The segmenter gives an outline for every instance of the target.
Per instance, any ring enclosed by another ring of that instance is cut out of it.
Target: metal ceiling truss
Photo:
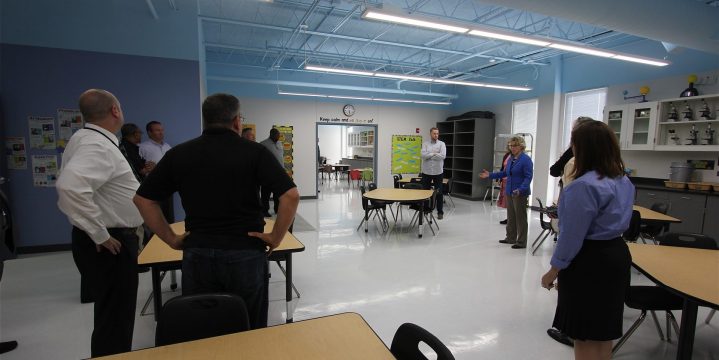
[[[630,37],[595,26],[566,21],[526,11],[481,4],[473,0],[389,0],[383,1],[361,0],[313,0],[309,2],[297,0],[275,0],[270,2],[217,0],[200,0],[200,15],[208,61],[213,64],[224,63],[255,68],[262,67],[269,71],[304,71],[304,65],[313,64],[348,69],[389,72],[410,75],[435,76],[460,80],[482,77],[496,78],[502,74],[529,66],[533,69],[548,65],[547,59],[564,52],[555,49],[541,48],[495,40],[370,21],[360,19],[362,11],[369,7],[378,7],[387,3],[404,8],[408,12],[427,16],[440,17],[454,21],[475,23],[502,28],[529,35],[539,35],[595,45]],[[404,80],[383,80],[399,87]]]

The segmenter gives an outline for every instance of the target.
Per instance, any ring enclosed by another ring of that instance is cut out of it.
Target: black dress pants
[[[136,308],[138,281],[137,261],[138,251],[138,238],[135,229],[123,228],[108,229],[111,236],[121,242],[121,250],[119,254],[113,255],[103,247],[99,253],[95,244],[87,234],[77,227],[73,227],[72,234],[72,252],[81,274],[89,284],[94,300],[94,328],[91,341],[91,356],[95,357],[131,351]]]
[[[273,198],[273,209],[276,215],[279,207],[279,198],[276,194],[272,194],[271,190],[266,187],[261,187],[260,191],[261,195],[261,203],[264,213],[269,213],[270,205],[269,206],[270,197],[271,193]]]

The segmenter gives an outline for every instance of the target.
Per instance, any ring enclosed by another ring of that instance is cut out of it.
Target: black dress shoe
[[[9,341],[5,342],[0,342],[0,354],[2,354],[10,351],[15,349],[18,345],[17,341]]]
[[[511,248],[514,249],[525,249],[526,247],[526,245],[513,244]]]
[[[556,329],[552,328],[551,328],[547,330],[547,334],[552,338],[558,342],[559,342],[565,345],[573,347],[574,345],[573,340],[563,333]]]
[[[500,221],[499,224],[506,225],[508,221],[508,219],[507,219]]]
[[[499,240],[499,243],[506,244],[513,244],[513,243],[508,241],[507,239],[502,239],[504,240]]]

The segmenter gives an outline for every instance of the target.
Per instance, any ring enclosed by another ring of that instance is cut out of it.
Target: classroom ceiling
[[[215,65],[273,72],[279,80],[286,73],[305,72],[304,65],[318,65],[346,69],[377,71],[460,80],[501,83],[509,73],[530,68],[537,70],[548,65],[551,58],[564,52],[560,50],[364,19],[360,17],[366,9],[385,8],[444,21],[479,24],[523,34],[567,40],[605,49],[643,40],[663,41],[669,52],[674,46],[685,47],[719,54],[719,0],[672,0],[654,1],[622,0],[588,1],[566,0],[537,1],[523,0],[367,0],[363,1],[343,0],[199,0],[201,35],[206,51],[205,59],[209,67]],[[384,81],[382,86],[401,88],[403,80]],[[671,61],[671,51],[664,55]],[[678,8],[682,16],[676,16]]]

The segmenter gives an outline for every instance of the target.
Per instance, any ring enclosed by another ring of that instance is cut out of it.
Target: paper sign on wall
[[[27,169],[27,155],[25,141],[25,137],[6,137],[5,145],[6,149],[7,165],[8,169]]]
[[[71,136],[85,125],[81,114],[79,110],[57,109],[57,114],[59,133],[57,141],[57,147],[60,149],[64,149]]]
[[[33,185],[36,187],[54,187],[57,179],[58,167],[57,155],[32,155],[33,179]]]
[[[285,169],[290,177],[293,177],[293,126],[283,126],[273,125],[273,128],[276,128],[280,133],[280,137],[279,141],[282,143],[284,152],[283,161]]]
[[[50,117],[28,116],[28,123],[30,127],[30,147],[34,149],[55,150],[55,118]]]

